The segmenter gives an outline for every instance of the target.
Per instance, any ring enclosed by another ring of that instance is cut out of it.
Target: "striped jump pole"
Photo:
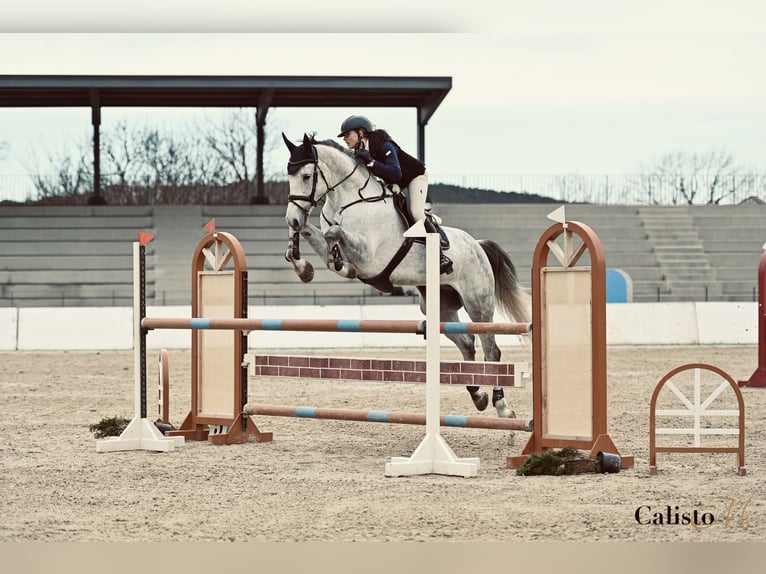
[[[392,412],[373,410],[365,410],[271,405],[257,404],[247,404],[244,411],[249,415],[254,415],[348,421],[396,424],[426,425],[426,414]],[[534,429],[532,420],[463,416],[459,415],[440,415],[440,426],[447,427],[525,431],[530,432]]]
[[[200,318],[144,318],[141,325],[147,330],[162,329],[195,330],[289,331],[392,333],[426,334],[428,321],[416,320],[344,320],[322,319],[275,319],[198,317]],[[528,323],[449,322],[439,322],[439,333],[496,334],[507,334],[518,335],[530,333],[532,326]]]

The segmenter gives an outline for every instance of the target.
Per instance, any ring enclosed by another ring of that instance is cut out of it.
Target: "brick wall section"
[[[405,359],[385,359],[303,356],[273,355],[257,355],[250,355],[254,362],[252,373],[256,376],[271,376],[391,382],[425,383],[426,375],[426,361]],[[440,380],[441,384],[495,386],[522,386],[515,383],[514,363],[486,362],[442,361]]]

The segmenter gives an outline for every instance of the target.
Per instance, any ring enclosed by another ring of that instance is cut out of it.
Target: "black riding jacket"
[[[390,136],[385,130],[374,130],[368,135],[369,150],[374,160],[373,166],[370,168],[373,174],[379,177],[389,184],[396,183],[403,189],[416,177],[425,173],[425,166],[423,162],[405,152]]]

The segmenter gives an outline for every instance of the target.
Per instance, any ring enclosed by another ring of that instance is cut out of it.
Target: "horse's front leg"
[[[327,244],[324,237],[324,232],[316,226],[310,223],[306,223],[301,231],[301,236],[307,240],[309,244],[322,260],[327,260],[328,253]]]
[[[329,269],[342,277],[351,278],[356,278],[359,270],[355,262],[364,262],[369,260],[369,252],[366,241],[357,234],[346,231],[338,225],[332,225],[324,234],[328,255],[326,260]]]
[[[288,242],[288,246],[285,255],[285,259],[292,264],[296,273],[303,283],[307,283],[313,280],[314,276],[314,269],[311,263],[307,260],[302,258],[300,254],[300,240],[301,236],[307,239],[312,248],[324,259],[326,259],[326,245],[321,230],[308,222],[301,231],[291,231]]]

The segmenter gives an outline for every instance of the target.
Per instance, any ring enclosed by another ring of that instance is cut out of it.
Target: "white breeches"
[[[414,178],[407,187],[408,192],[408,202],[411,213],[413,217],[416,221],[421,220],[425,218],[425,209],[428,187],[428,181],[427,172]]]

